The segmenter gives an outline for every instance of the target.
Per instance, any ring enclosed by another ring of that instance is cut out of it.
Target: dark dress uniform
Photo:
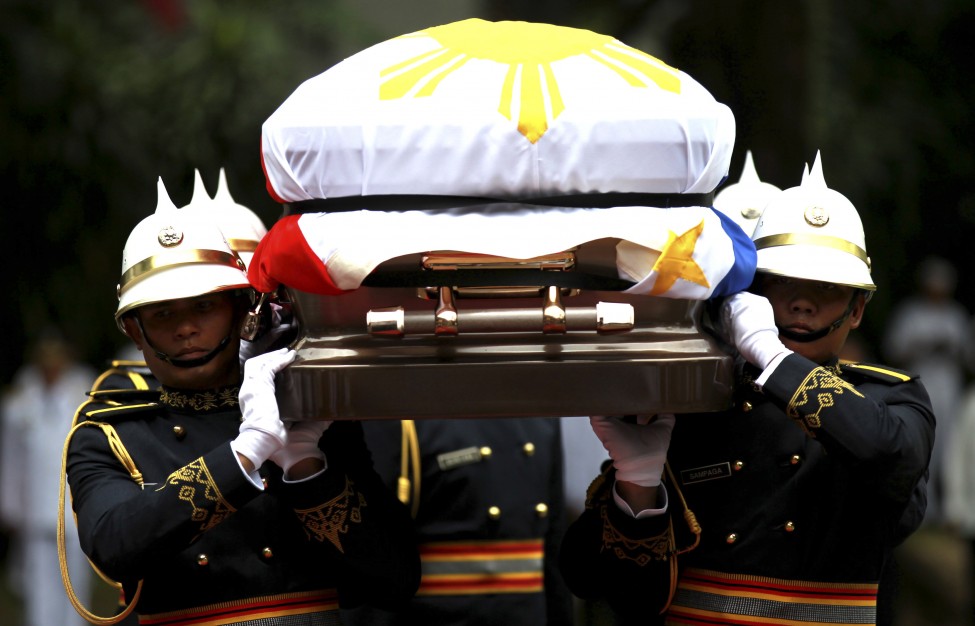
[[[892,548],[920,525],[924,507],[924,478],[933,442],[935,421],[927,394],[916,377],[884,367],[856,364],[821,366],[793,353],[776,368],[760,392],[753,382],[759,371],[741,365],[734,408],[727,412],[678,416],[668,455],[673,480],[667,486],[670,515],[640,520],[621,513],[611,499],[612,472],[591,490],[587,511],[567,533],[562,555],[563,574],[573,591],[582,596],[606,596],[628,620],[650,623],[669,599],[672,575],[679,582],[667,614],[669,622],[685,624],[727,623],[750,617],[777,618],[776,624],[811,622],[874,623],[878,582]],[[695,543],[682,516],[681,494],[700,525],[700,545],[677,556]],[[670,569],[677,561],[680,576]]]
[[[542,625],[571,623],[571,597],[557,569],[557,554],[565,524],[560,426],[558,418],[529,418],[521,419],[479,419],[396,421],[372,421],[364,424],[367,442],[375,457],[377,469],[389,485],[402,485],[401,497],[414,506],[423,572],[419,591],[407,608],[396,613],[359,609],[345,621],[366,626],[386,624]],[[419,481],[410,466],[414,457],[418,461]],[[403,445],[407,450],[407,472],[403,472]]]
[[[410,599],[419,582],[419,562],[409,512],[381,482],[373,467],[357,422],[335,422],[320,442],[329,466],[325,471],[304,481],[285,483],[279,468],[269,461],[259,470],[266,487],[262,492],[245,476],[229,443],[237,435],[241,419],[237,387],[199,391],[124,389],[133,379],[104,379],[101,393],[81,410],[69,444],[66,468],[82,545],[95,567],[124,585],[125,597],[136,600],[141,624],[208,623],[207,618],[223,624],[249,623],[298,625],[338,623],[338,607],[368,603],[392,609]]]

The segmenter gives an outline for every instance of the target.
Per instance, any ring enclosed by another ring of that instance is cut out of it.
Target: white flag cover
[[[282,283],[305,292],[332,294],[354,289],[381,262],[409,253],[442,250],[524,258],[559,252],[604,237],[618,238],[616,271],[633,285],[631,292],[701,300],[748,287],[755,265],[753,244],[740,228],[707,206],[681,206],[680,194],[709,194],[727,177],[735,133],[734,116],[689,75],[615,39],[586,30],[526,22],[490,22],[472,19],[410,33],[372,46],[303,83],[263,124],[262,155],[269,193],[280,202],[292,204],[355,198],[349,211],[289,215],[274,226],[262,242],[249,269],[252,284],[265,293]],[[384,211],[370,205],[370,197],[454,196],[494,200],[465,208],[425,209],[414,202],[403,204],[414,210]],[[605,194],[671,194],[670,208],[576,203],[558,207],[558,196],[594,196]],[[537,197],[549,197],[545,207],[531,203]]]
[[[711,193],[727,175],[735,134],[734,115],[689,75],[613,38],[586,30],[523,22],[492,22],[470,19],[394,38],[361,51],[301,85],[263,124],[262,151],[269,192],[282,203],[319,198],[397,194],[419,194],[522,198],[536,195],[618,192],[677,193]]]

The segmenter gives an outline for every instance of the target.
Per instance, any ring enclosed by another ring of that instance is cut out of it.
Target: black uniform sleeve
[[[420,584],[420,564],[413,524],[408,511],[382,482],[374,470],[370,454],[365,445],[361,425],[351,421],[336,421],[324,434],[321,445],[326,455],[327,470],[308,481],[279,484],[283,498],[294,510],[308,537],[310,550],[325,550],[339,566],[339,589],[343,609],[367,604],[392,611],[410,601]]]
[[[560,569],[569,588],[577,596],[588,599],[604,598],[616,613],[620,624],[663,624],[661,612],[668,601],[672,575],[670,517],[666,515],[642,520],[631,518],[618,509],[612,497],[612,486],[615,481],[613,470],[601,476],[591,488],[584,512],[569,528],[563,541],[560,557]]]
[[[83,550],[104,573],[115,580],[132,581],[144,578],[146,571],[160,556],[184,549],[204,533],[215,527],[260,493],[245,477],[228,442],[209,453],[174,471],[160,484],[140,487],[123,467],[111,449],[106,435],[97,427],[83,427],[76,432],[70,443],[66,469],[71,489],[73,508],[77,516],[80,540]]]
[[[828,453],[857,466],[866,483],[892,502],[908,504],[928,466],[934,439],[935,419],[927,393],[918,380],[906,375],[899,379],[885,379],[857,374],[840,376],[833,368],[819,366],[799,355],[791,354],[779,365],[764,386],[763,392],[783,409],[809,436],[818,440]]]

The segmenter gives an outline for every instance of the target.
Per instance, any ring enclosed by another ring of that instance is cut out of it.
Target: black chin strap
[[[799,343],[806,343],[818,340],[826,336],[841,326],[850,315],[853,309],[855,300],[858,294],[855,291],[848,305],[843,314],[831,324],[824,328],[808,333],[801,333],[779,328],[779,336]]]
[[[157,358],[176,367],[185,368],[191,368],[201,366],[208,363],[212,360],[230,344],[231,337],[229,333],[213,350],[201,357],[190,359],[175,359],[166,354],[155,347],[150,340],[146,332],[138,315],[134,316],[147,345],[154,351]]]

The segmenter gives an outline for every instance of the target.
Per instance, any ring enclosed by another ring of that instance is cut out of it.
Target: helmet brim
[[[846,252],[819,246],[798,244],[757,250],[757,271],[765,273],[801,279],[819,281],[873,291],[877,289],[864,261]]]
[[[144,305],[235,289],[250,288],[250,284],[244,280],[240,269],[227,266],[211,265],[188,265],[183,267],[170,267],[165,271],[131,284],[120,296],[119,306],[115,314],[116,321],[127,312]]]

